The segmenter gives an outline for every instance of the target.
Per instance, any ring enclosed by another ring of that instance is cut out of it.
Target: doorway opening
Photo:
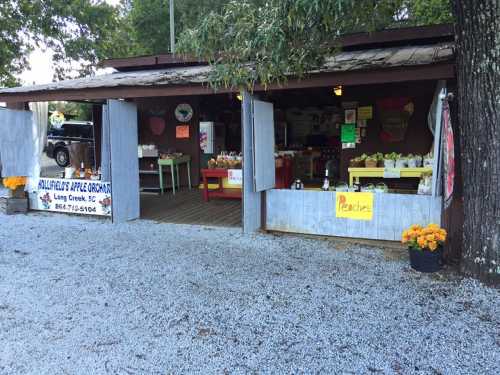
[[[141,218],[170,223],[208,225],[238,227],[242,226],[241,141],[241,103],[235,94],[221,94],[201,96],[142,98],[135,100],[138,110],[138,144]]]

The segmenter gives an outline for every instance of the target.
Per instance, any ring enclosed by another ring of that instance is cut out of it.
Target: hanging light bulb
[[[337,85],[339,86],[335,86],[333,89],[335,96],[342,96],[342,92],[343,88],[342,85]]]
[[[236,96],[239,101],[242,101],[243,99],[242,95],[240,94],[239,94]]]

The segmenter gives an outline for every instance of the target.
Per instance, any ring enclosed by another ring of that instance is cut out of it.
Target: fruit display
[[[212,158],[208,161],[207,165],[209,169],[219,168],[226,169],[242,169],[243,159],[242,155],[235,152],[231,152],[229,153],[225,152],[221,152],[216,158]]]
[[[379,153],[369,155],[365,153],[350,160],[349,166],[353,168],[367,167],[368,168],[382,167],[387,168],[415,168],[422,167],[422,161],[428,158],[424,158],[420,155],[414,154],[409,154],[405,156],[402,154],[393,152],[386,154]]]

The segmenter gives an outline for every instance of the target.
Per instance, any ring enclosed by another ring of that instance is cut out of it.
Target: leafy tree
[[[264,85],[285,80],[290,75],[301,76],[323,63],[326,56],[335,52],[335,47],[331,43],[335,36],[348,32],[406,25],[415,25],[455,20],[457,55],[458,100],[465,216],[462,261],[463,272],[487,282],[497,283],[500,279],[500,125],[500,6],[499,0],[362,0],[358,1],[336,0],[271,0],[258,7],[248,1],[230,1],[220,13],[213,12],[204,17],[196,28],[187,29],[180,37],[180,49],[186,53],[192,53],[209,61],[215,67],[211,85],[252,89],[256,83]]]
[[[117,46],[111,37],[119,24],[118,11],[113,7],[100,0],[2,0],[0,6],[0,86],[11,86],[18,83],[15,78],[15,74],[24,70],[28,64],[27,57],[30,51],[36,46],[45,46],[54,50],[54,61],[56,65],[56,76],[61,77],[67,74],[70,68],[68,64],[75,61],[81,64],[80,73],[89,73],[99,59],[115,54]]]
[[[454,12],[456,16],[458,103],[460,126],[464,205],[464,236],[462,269],[464,273],[477,277],[487,282],[498,283],[500,279],[500,105],[500,2],[496,0],[454,0]]]
[[[116,57],[165,53],[170,52],[169,0],[122,0],[121,7],[121,24],[119,32],[116,36],[118,43],[124,47],[114,53]],[[175,2],[175,24],[176,36],[187,29],[196,27],[199,22],[208,14],[212,12],[220,12],[230,0],[184,0]],[[253,0],[252,4],[258,5],[264,2],[263,0]]]
[[[92,104],[73,102],[58,101],[56,102],[49,102],[48,107],[48,111],[58,111],[64,113],[66,119],[76,120],[83,121],[92,121]]]
[[[257,83],[265,85],[285,80],[289,72],[299,76],[323,63],[325,57],[335,52],[334,40],[336,36],[356,31],[372,31],[390,27],[431,23],[452,20],[448,0],[361,0],[357,1],[339,0],[272,0],[257,4],[253,1],[244,0],[240,1],[233,0],[223,7],[222,12],[211,12],[201,19],[196,27],[185,30],[180,37],[179,48],[181,52],[194,54],[211,62],[215,68],[211,83],[216,87],[220,86],[245,87],[250,88]]]

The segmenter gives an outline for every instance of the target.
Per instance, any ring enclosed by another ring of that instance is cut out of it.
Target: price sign
[[[370,221],[373,217],[373,204],[374,200],[373,193],[361,192],[347,192],[349,193],[338,192],[336,195],[336,203],[335,212],[337,218],[346,218],[356,220],[365,220]]]
[[[383,173],[383,177],[386,178],[401,178],[401,171],[400,169],[392,168],[385,168]]]
[[[242,169],[228,169],[228,183],[231,185],[242,185],[243,181],[242,180]]]

